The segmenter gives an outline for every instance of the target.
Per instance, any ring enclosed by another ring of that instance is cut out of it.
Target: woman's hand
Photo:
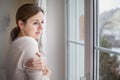
[[[43,75],[47,75],[49,77],[51,74],[51,70],[49,68],[45,68],[42,72],[43,72]]]
[[[49,68],[47,66],[46,62],[40,58],[41,57],[40,53],[36,53],[36,57],[37,55],[39,58],[34,59],[34,58],[29,59],[25,64],[28,69],[35,70],[39,70],[43,72],[43,76],[44,75],[50,76],[51,72]]]
[[[41,70],[42,71],[44,67],[45,69],[46,62],[41,59],[40,57],[41,57],[40,53],[36,53],[36,57],[37,56],[36,58],[32,58],[28,60],[25,64],[28,69],[35,70]],[[39,58],[37,58],[37,57],[38,57]]]

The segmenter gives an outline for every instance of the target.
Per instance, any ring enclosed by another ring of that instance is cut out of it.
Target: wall
[[[15,21],[15,15],[17,8],[21,5],[25,3],[33,3],[36,1],[34,0],[1,0],[0,3],[0,80],[6,80],[5,73],[5,66],[6,54],[7,54],[10,42],[9,39],[10,41],[10,35],[9,35],[12,28],[16,26]]]
[[[47,42],[46,40],[47,44],[46,42],[47,55],[49,63],[50,68],[51,66],[52,73],[51,80],[65,80],[65,43],[64,45],[65,41],[65,29],[64,31],[65,27],[65,22],[64,17],[65,19],[64,12],[64,0],[47,0],[47,21],[46,19],[47,25],[46,23],[47,29]]]

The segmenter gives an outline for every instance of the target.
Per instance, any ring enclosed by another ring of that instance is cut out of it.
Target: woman
[[[6,68],[7,74],[7,80],[49,80],[50,72],[50,70],[46,64],[46,63],[43,59],[43,55],[40,54],[38,47],[38,42],[41,36],[43,29],[43,25],[44,21],[43,16],[44,18],[44,12],[41,8],[36,5],[32,4],[23,4],[18,10],[16,14],[16,21],[17,27],[14,28],[11,32],[11,42],[12,40],[11,46],[9,50],[8,58],[7,63],[7,70]]]

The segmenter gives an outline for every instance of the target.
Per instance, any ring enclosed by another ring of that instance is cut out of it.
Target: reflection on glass
[[[84,40],[84,16],[82,16],[84,15],[80,16],[80,40]]]
[[[77,36],[76,34],[77,38],[77,42],[84,44],[84,39],[85,41],[84,36],[85,33],[84,28],[84,0],[78,0],[77,3],[77,10],[76,15],[77,13],[76,17],[77,15],[76,27],[77,25],[77,31],[76,29],[77,32]]]

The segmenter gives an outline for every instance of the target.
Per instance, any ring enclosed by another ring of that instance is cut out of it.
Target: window
[[[45,55],[46,55],[46,0],[36,0],[36,4],[41,7],[44,11],[44,26],[43,24],[44,27],[42,35],[42,38],[40,39],[39,46],[43,45],[42,46],[42,49],[39,50]]]
[[[94,13],[94,31],[94,56],[95,54],[94,59],[94,79],[97,80],[120,80],[120,0],[94,0],[94,6],[95,4]]]
[[[85,53],[84,49],[85,45],[84,30],[84,0],[66,0],[66,17],[67,15],[66,19],[67,23],[66,21],[67,25],[66,31],[67,33],[66,32],[67,36],[66,40],[67,48],[67,58],[66,62],[67,60],[66,64],[67,63],[66,67],[67,71],[66,74],[67,72],[67,79],[65,80],[80,80],[84,79],[85,75],[84,76],[85,72],[84,74],[85,70]]]

